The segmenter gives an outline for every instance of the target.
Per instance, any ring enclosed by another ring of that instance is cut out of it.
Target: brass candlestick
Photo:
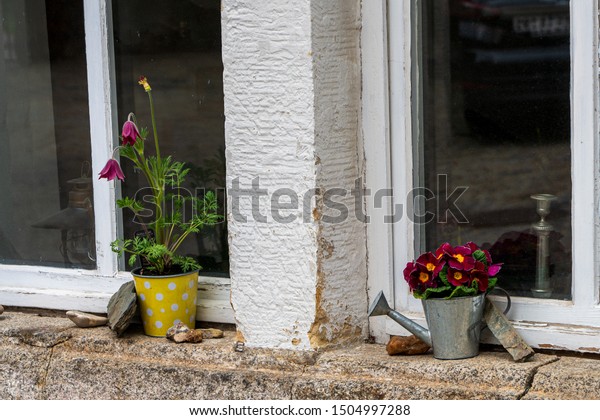
[[[534,298],[550,298],[553,290],[550,284],[549,271],[549,260],[550,256],[549,243],[549,237],[554,228],[554,226],[544,220],[550,212],[551,202],[558,198],[550,194],[535,194],[530,197],[536,201],[537,213],[540,217],[539,221],[531,225],[538,238],[537,252],[536,271],[535,287],[531,289]]]

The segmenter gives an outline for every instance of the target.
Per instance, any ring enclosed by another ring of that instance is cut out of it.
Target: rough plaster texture
[[[276,0],[265,2],[246,0],[224,0],[222,14],[226,136],[227,179],[231,197],[228,212],[231,261],[231,300],[239,333],[238,338],[251,347],[308,349],[359,337],[366,332],[366,271],[364,225],[353,217],[354,197],[331,197],[334,201],[346,204],[352,216],[335,225],[323,223],[327,213],[325,191],[330,188],[352,188],[358,175],[358,144],[360,95],[359,78],[359,1]],[[290,204],[288,209],[273,213],[272,200]],[[255,184],[253,196],[235,194],[252,189],[253,180]],[[277,191],[284,193],[279,199],[273,194]]]
[[[597,399],[600,374],[597,368],[597,360],[536,354],[531,362],[515,363],[506,352],[483,352],[476,358],[451,361],[436,360],[430,354],[415,356],[388,356],[383,345],[371,344],[355,344],[342,348],[323,351],[307,351],[248,348],[243,352],[234,351],[235,332],[227,330],[223,339],[207,340],[197,344],[177,344],[165,339],[144,336],[139,329],[132,328],[120,339],[107,327],[78,329],[66,318],[42,317],[8,311],[0,318],[0,399],[166,399],[199,400],[222,399],[351,399],[355,400],[460,399]]]
[[[325,1],[314,0],[311,4],[313,57],[314,61],[315,123],[315,148],[318,162],[316,184],[323,194],[323,200],[318,200],[315,213],[318,230],[316,318],[310,333],[311,344],[315,349],[330,342],[365,336],[367,327],[366,264],[366,241],[365,226],[362,219],[364,202],[357,193],[356,188],[362,189],[358,150],[362,150],[358,143],[360,90],[360,1],[337,0]],[[341,208],[347,209],[348,213],[342,222],[328,222],[326,218],[337,219]],[[328,199],[337,204],[327,204]]]

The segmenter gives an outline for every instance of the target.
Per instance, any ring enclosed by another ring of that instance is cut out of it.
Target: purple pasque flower
[[[445,243],[440,247],[436,253],[440,251],[448,257],[448,265],[452,268],[456,270],[464,271],[468,271],[473,269],[475,265],[475,259],[471,255],[473,251],[469,246],[462,246],[452,247],[449,243]]]
[[[133,146],[136,143],[137,139],[140,135],[136,125],[133,121],[127,120],[124,124],[122,130],[122,137],[123,145],[129,145]]]
[[[424,267],[421,265],[413,262],[409,262],[403,272],[405,279],[409,285],[411,291],[415,290],[422,292],[429,288],[434,288],[438,287],[438,282],[436,277]]]
[[[416,264],[421,266],[427,270],[428,272],[432,273],[433,277],[436,277],[445,265],[447,263],[440,257],[436,257],[432,252],[428,252],[423,254],[416,260]]]
[[[99,179],[104,178],[110,181],[116,178],[122,181],[124,180],[124,175],[121,169],[119,163],[115,159],[111,158],[106,164],[99,174]]]
[[[447,273],[447,278],[448,282],[455,286],[467,285],[471,281],[469,273],[463,272],[465,271],[455,269],[450,266]]]

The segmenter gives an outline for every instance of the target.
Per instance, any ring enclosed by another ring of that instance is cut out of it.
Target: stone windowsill
[[[515,363],[505,352],[482,352],[477,358],[454,361],[435,360],[431,355],[389,357],[383,345],[357,344],[340,349],[317,352],[300,352],[284,350],[246,349],[242,352],[234,352],[235,332],[227,330],[224,339],[208,340],[198,344],[176,344],[164,339],[147,337],[135,328],[118,339],[108,327],[77,329],[69,319],[6,311],[0,319],[0,399],[310,399],[588,399],[599,398],[600,380],[599,361],[585,358],[536,354],[531,362]]]

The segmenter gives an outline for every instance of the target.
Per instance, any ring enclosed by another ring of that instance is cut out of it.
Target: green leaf
[[[130,160],[135,161],[136,157],[135,152],[132,146],[128,145],[127,145],[120,147],[119,152],[120,156],[126,157],[126,158]]]
[[[493,277],[488,279],[488,286],[487,290],[489,291],[491,290],[496,286],[498,278],[497,277]]]
[[[446,264],[439,273],[438,275],[444,285],[451,287],[451,285],[448,280],[447,277],[448,267]]]
[[[487,265],[487,259],[485,253],[481,250],[475,250],[472,255],[474,259]]]
[[[181,268],[183,272],[187,272],[201,269],[201,267],[195,259],[191,257],[174,256],[173,259],[173,264],[177,265]]]
[[[468,296],[475,296],[477,293],[477,289],[473,287],[469,287],[462,285],[461,286],[457,286],[452,292],[448,298]]]
[[[117,204],[119,208],[127,208],[131,209],[134,213],[138,213],[144,210],[145,209],[143,205],[138,201],[127,197],[117,200]]]
[[[129,262],[129,266],[133,267],[136,263],[137,257],[138,256],[134,254],[132,255],[131,255],[128,262]]]
[[[417,291],[413,291],[413,296],[416,298],[421,299],[425,299],[429,298],[433,294],[437,294],[442,295],[450,290],[451,290],[451,286],[444,285],[437,288],[429,288],[425,290],[425,291],[421,293]]]

